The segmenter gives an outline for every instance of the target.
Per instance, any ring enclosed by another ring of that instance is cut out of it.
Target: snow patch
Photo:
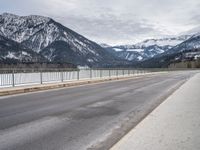
[[[116,48],[112,48],[117,52],[124,51],[123,49]]]
[[[143,58],[142,56],[138,56],[137,58],[140,62]]]
[[[15,59],[19,59],[14,55],[16,54],[12,52],[8,52],[7,56],[6,57],[6,58]]]
[[[143,49],[127,49],[128,52],[143,52],[145,50]]]
[[[94,60],[92,59],[87,59],[88,62],[94,62]]]

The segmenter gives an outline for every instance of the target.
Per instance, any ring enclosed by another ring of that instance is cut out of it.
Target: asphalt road
[[[196,73],[194,72],[174,72],[164,74],[150,75],[147,77],[143,77],[119,81],[114,81],[103,83],[56,90],[11,96],[4,97],[0,97],[0,150],[69,150],[102,149],[107,149],[111,146],[163,101],[168,96],[192,76]]]

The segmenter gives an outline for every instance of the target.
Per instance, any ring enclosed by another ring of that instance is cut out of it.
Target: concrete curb
[[[140,122],[137,126],[133,128],[109,150],[130,150],[134,149],[145,150],[172,150],[170,149],[181,150],[185,149],[191,150],[195,150],[200,149],[199,138],[200,140],[200,132],[198,132],[200,128],[200,120],[199,115],[200,111],[199,107],[200,101],[199,103],[200,92],[199,94],[200,80],[200,73],[198,73],[194,76],[193,76],[188,80],[171,95]]]
[[[10,88],[6,88],[0,89],[0,96],[4,96],[18,94],[33,92],[48,90],[53,89],[68,87],[74,87],[76,86],[89,84],[100,83],[108,81],[126,80],[129,79],[141,77],[149,75],[153,75],[161,73],[168,73],[166,72],[153,72],[155,73],[138,74],[139,75],[127,76],[120,77],[104,78],[100,79],[84,80],[74,81],[58,83],[50,83],[37,85],[25,86]]]

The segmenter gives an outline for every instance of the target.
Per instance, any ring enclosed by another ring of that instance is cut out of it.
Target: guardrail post
[[[116,70],[117,72],[116,73],[118,78],[118,69]]]
[[[109,68],[109,77],[111,77],[111,70]]]
[[[128,69],[128,76],[130,76],[130,69]]]
[[[92,79],[92,69],[90,69],[90,79]]]
[[[60,71],[61,82],[65,81],[64,80],[63,75],[63,71]]]
[[[80,73],[79,72],[80,70],[78,68],[77,73],[77,80],[81,79],[80,78]]]
[[[102,78],[102,69],[100,69],[100,78]]]
[[[12,70],[12,84],[13,88],[15,85],[15,81],[14,70]]]
[[[42,70],[40,70],[40,84],[43,84],[43,79]]]
[[[123,77],[125,74],[124,69],[122,70],[123,72]]]

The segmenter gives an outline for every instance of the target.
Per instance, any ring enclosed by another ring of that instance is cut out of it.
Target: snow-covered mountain
[[[114,49],[116,55],[122,59],[128,60],[131,61],[142,61],[153,57],[163,53],[167,51],[173,47],[183,42],[192,36],[190,35],[184,35],[180,36],[171,38],[153,39],[149,39],[139,43],[132,45],[125,45],[109,47],[110,48],[106,47],[106,48],[113,52]]]
[[[172,64],[173,64],[172,66],[177,63],[180,63],[184,66],[176,66],[179,67],[187,67],[198,66],[196,62],[197,61],[200,61],[200,32],[193,34],[193,32],[188,32],[188,36],[189,34],[192,35],[189,39],[187,39],[181,43],[173,47],[167,51],[150,59],[144,61],[140,63],[140,67],[167,67]],[[193,61],[195,61],[195,62],[192,66],[191,63]]]
[[[46,17],[38,16],[34,15],[28,16],[19,16],[12,14],[5,13],[0,16],[0,35],[19,43],[24,46],[43,56],[47,59],[52,62],[56,61],[57,62],[69,62],[74,63],[78,65],[104,65],[112,63],[116,59],[103,48],[94,42],[93,42],[64,26],[50,18]]]

